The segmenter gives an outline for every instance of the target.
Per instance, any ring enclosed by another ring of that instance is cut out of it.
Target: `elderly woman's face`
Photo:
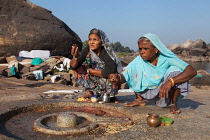
[[[145,60],[149,61],[151,63],[156,59],[157,55],[158,49],[154,47],[152,43],[148,39],[144,38],[145,39],[140,40],[138,44],[139,46],[139,53],[142,59]]]
[[[100,37],[95,34],[90,34],[89,37],[88,44],[91,50],[94,50],[92,51],[100,49],[102,45],[102,41],[101,41]]]

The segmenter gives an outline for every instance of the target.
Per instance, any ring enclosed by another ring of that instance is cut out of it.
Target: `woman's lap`
[[[161,83],[158,87],[159,88],[153,89],[148,89],[142,92],[136,92],[136,94],[138,94],[142,97],[148,101],[156,104],[157,106],[162,107],[167,107],[169,105],[170,97],[165,99],[160,99],[158,94],[160,89],[161,85],[167,81],[168,81],[168,79],[173,77],[181,73],[179,72],[181,71],[174,71],[170,73],[166,76],[164,78]],[[189,93],[189,89],[190,85],[189,82],[185,82],[181,83],[175,84],[175,88],[179,88],[180,90],[180,97],[187,97]]]
[[[109,83],[107,79],[99,77],[93,76],[88,76],[88,79],[86,79],[84,74],[83,74],[79,77],[81,78],[76,78],[75,81],[77,84],[85,88],[85,90],[87,90],[91,91],[100,95],[101,94],[106,93],[104,92],[109,92],[110,94],[110,96],[115,96],[117,93],[117,89],[114,89],[110,83]]]

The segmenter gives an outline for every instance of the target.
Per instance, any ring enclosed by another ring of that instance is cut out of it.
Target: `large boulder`
[[[132,53],[124,57],[121,57],[121,62],[123,67],[125,67],[139,55],[139,52],[134,52],[136,53]]]
[[[180,45],[175,43],[176,44],[173,44],[167,47],[167,48],[176,54],[180,54],[181,52],[181,50]]]
[[[177,44],[173,44],[169,46],[168,45],[168,49],[175,53],[175,54],[184,56],[185,57],[199,56],[201,57],[205,56],[209,56],[209,53],[208,53],[210,49],[208,47],[204,41],[200,39],[199,39],[194,42],[190,41],[192,40],[187,40],[187,41],[179,45]]]
[[[206,44],[203,40],[199,39],[197,40],[191,44],[191,48],[197,48],[208,49],[208,48]]]
[[[187,40],[187,41],[181,44],[180,45],[180,49],[181,47],[182,51],[184,50],[188,50],[187,51],[191,49],[191,44],[192,44],[194,43],[190,40]]]
[[[189,52],[185,50],[183,50],[181,54],[182,56],[187,57],[189,56]]]
[[[199,39],[197,40],[193,43],[191,44],[191,48],[189,52],[189,55],[196,56],[202,56],[206,55],[207,51],[208,53],[208,48],[206,44],[203,40]]]
[[[204,70],[198,70],[197,73],[198,75],[194,77],[190,80],[190,84],[193,86],[210,86],[210,74]]]
[[[193,48],[189,51],[189,55],[194,56],[204,56],[207,52],[207,50],[206,49],[198,48]]]
[[[51,53],[51,55],[64,56],[69,56],[70,50],[70,46],[74,43],[78,44],[78,45],[81,50],[82,44],[81,40],[76,33],[69,28],[65,23],[54,16],[51,11],[44,8],[36,5],[32,3],[27,0],[0,0],[0,22],[1,20],[0,28],[0,56],[6,56],[17,55],[20,51],[24,50],[28,51],[35,50],[49,50]]]

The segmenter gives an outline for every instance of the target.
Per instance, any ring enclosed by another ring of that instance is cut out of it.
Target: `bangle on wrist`
[[[90,74],[90,69],[87,69],[87,74]]]
[[[171,82],[172,86],[173,87],[175,83],[174,84],[174,79],[172,78],[167,79]]]

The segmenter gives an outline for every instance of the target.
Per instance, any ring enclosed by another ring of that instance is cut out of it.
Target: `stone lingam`
[[[76,114],[67,112],[65,112],[60,114],[59,114],[57,118],[57,126],[60,127],[71,128],[69,127],[73,128],[76,127],[77,123],[78,117]]]
[[[125,117],[117,118],[119,117],[110,117],[106,116],[102,117],[97,116],[94,114],[90,114],[82,112],[61,112],[59,113],[55,113],[46,115],[41,117],[36,120],[35,120],[33,128],[34,128],[34,131],[38,131],[43,133],[55,135],[69,135],[73,134],[84,133],[89,131],[92,130],[100,125],[132,125],[132,121],[129,118]]]
[[[96,122],[95,116],[93,114],[89,114],[81,112],[61,112],[59,113],[55,113],[46,115],[39,118],[34,122],[34,130],[37,131],[48,134],[59,135],[68,135],[72,134],[81,133],[87,132],[97,127],[98,125]]]

